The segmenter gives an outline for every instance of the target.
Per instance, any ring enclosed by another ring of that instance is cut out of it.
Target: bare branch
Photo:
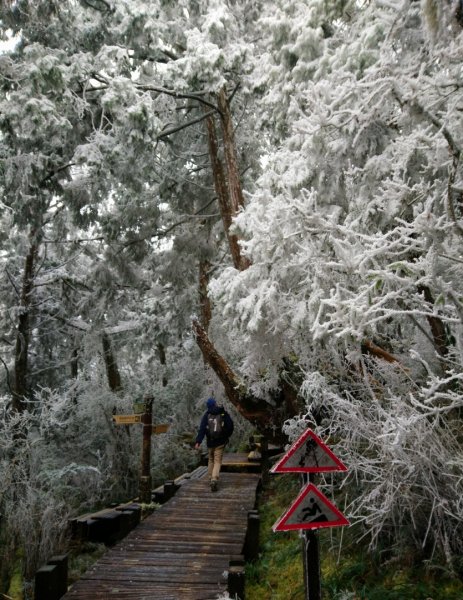
[[[218,198],[214,197],[206,204],[196,211],[196,212],[186,216],[187,217],[177,222],[176,222],[166,229],[155,233],[149,233],[148,235],[132,240],[123,244],[116,254],[118,254],[126,248],[138,243],[141,243],[153,237],[161,238],[164,237],[173,230],[178,227],[188,222],[194,217],[209,218],[213,218],[219,216],[218,214],[208,215],[201,215],[201,212],[210,206],[210,205]]]
[[[157,136],[157,140],[161,140],[175,133],[200,122],[216,113],[213,111],[209,111],[203,115],[189,121],[181,125],[175,126],[165,130]]]
[[[65,170],[73,166],[75,166],[75,163],[69,163],[58,168],[48,174],[41,180],[40,185],[42,185],[48,181],[53,177],[64,170]]]
[[[362,343],[362,348],[369,353],[376,357],[381,358],[390,363],[395,363],[399,362],[397,358],[382,348],[381,348],[369,340],[365,339]]]
[[[98,241],[103,241],[106,239],[102,236],[98,236],[100,237],[90,238],[78,238],[70,240],[43,240],[42,243],[45,244],[69,244],[80,243]]]
[[[6,380],[8,388],[11,393],[13,393],[12,389],[11,388],[11,384],[10,373],[8,367],[3,359],[0,356],[0,361],[3,365],[5,369],[6,373]]]
[[[239,88],[240,88],[241,84],[239,81],[235,86],[230,95],[228,96],[227,101],[230,105],[232,100]]]
[[[82,3],[88,7],[103,13],[111,12],[114,10],[112,6],[105,0],[81,0]]]
[[[212,109],[212,110],[221,114],[221,112],[219,108],[211,102],[203,98],[202,96],[206,92],[188,93],[183,93],[168,89],[160,87],[144,85],[136,85],[137,89],[144,91],[151,91],[171,96],[175,98],[184,99],[190,99],[195,100],[207,106]]]
[[[12,276],[8,270],[9,269],[5,268],[5,271],[9,280],[15,291],[18,297],[20,294],[20,292],[16,285],[16,284]]]

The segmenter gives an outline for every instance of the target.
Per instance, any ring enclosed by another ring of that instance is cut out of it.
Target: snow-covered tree
[[[12,539],[27,539],[27,526],[17,532],[15,506],[24,514],[34,505],[40,514],[51,497],[64,519],[73,484],[90,491],[73,501],[76,507],[134,490],[136,434],[113,430],[111,411],[129,409],[132,400],[148,391],[156,395],[155,415],[174,418],[176,434],[191,432],[198,400],[207,390],[229,399],[239,412],[273,439],[293,438],[308,421],[339,440],[338,450],[353,469],[344,487],[353,517],[364,523],[372,544],[400,530],[405,542],[442,550],[449,562],[459,550],[463,515],[449,483],[460,491],[462,339],[461,239],[462,39],[461,2],[332,0],[253,2],[242,0],[81,0],[15,0],[1,4],[1,35],[16,39],[16,47],[0,56],[1,280],[0,351],[2,374],[2,479],[15,485],[2,488]],[[27,575],[57,540],[48,539],[27,558]],[[155,461],[172,456],[168,442],[156,440]],[[195,338],[206,364],[192,341],[191,314]],[[85,431],[85,445],[74,450]],[[41,525],[29,523],[39,537]]]
[[[463,515],[454,488],[463,482],[455,473],[463,458],[458,440],[461,436],[461,223],[460,200],[462,183],[461,156],[462,118],[461,65],[462,31],[451,3],[368,2],[316,3],[282,2],[262,17],[264,47],[254,77],[260,97],[261,122],[280,145],[265,157],[265,167],[245,210],[236,218],[235,225],[247,241],[243,245],[252,265],[242,272],[226,268],[210,285],[224,323],[240,342],[241,370],[255,394],[264,398],[278,384],[281,368],[290,356],[304,374],[300,394],[307,400],[304,418],[341,437],[340,450],[355,465],[351,479],[362,483],[351,497],[353,515],[366,522],[374,544],[380,534],[403,532],[419,546],[437,545],[449,561],[460,549]]]

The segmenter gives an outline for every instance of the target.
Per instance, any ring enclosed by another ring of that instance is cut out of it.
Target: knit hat
[[[210,409],[216,406],[216,400],[214,398],[210,397],[207,401],[206,404],[208,409]]]

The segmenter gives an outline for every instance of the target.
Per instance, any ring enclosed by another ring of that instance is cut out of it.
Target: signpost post
[[[151,496],[152,482],[150,466],[151,462],[151,446],[152,424],[152,411],[153,397],[150,396],[145,399],[145,410],[142,416],[143,430],[143,435],[141,459],[141,472],[139,484],[139,492],[140,502],[148,504],[151,502]]]
[[[113,421],[115,425],[143,424],[142,450],[141,455],[141,466],[139,484],[139,497],[141,502],[146,503],[151,503],[151,494],[152,482],[150,465],[151,463],[151,438],[152,434],[166,433],[170,426],[166,424],[152,425],[152,414],[153,396],[146,396],[144,400],[144,405],[141,414],[123,415],[113,415]]]
[[[348,520],[324,494],[317,489],[313,482],[315,473],[335,471],[346,471],[347,467],[343,464],[312,430],[307,429],[270,471],[273,473],[282,473],[295,472],[302,473],[303,488],[291,506],[278,520],[273,527],[273,531],[301,530],[303,554],[303,559],[306,600],[321,600],[321,584],[319,547],[317,530],[324,527],[342,526],[350,524]]]

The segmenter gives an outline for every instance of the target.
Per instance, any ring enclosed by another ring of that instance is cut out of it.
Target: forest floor
[[[381,553],[370,554],[367,548],[353,541],[354,527],[325,529],[319,532],[322,578],[322,592],[324,600],[461,600],[463,596],[463,581],[455,577],[442,566],[427,564],[414,564],[413,553],[406,554],[395,560],[383,561]],[[290,505],[299,491],[299,479],[287,476],[283,477],[272,477],[260,500],[261,528],[261,551],[258,561],[246,567],[246,600],[305,600],[303,577],[301,536],[296,532],[273,532],[271,527]],[[343,534],[343,543],[339,552],[339,539]]]

